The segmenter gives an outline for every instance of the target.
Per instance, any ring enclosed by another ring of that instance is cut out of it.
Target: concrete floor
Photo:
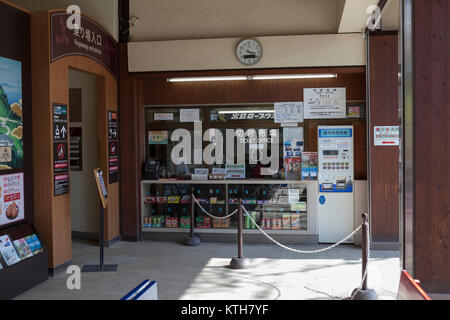
[[[246,245],[244,250],[251,263],[251,268],[247,270],[232,270],[226,267],[237,252],[236,245],[226,244],[204,243],[198,247],[185,247],[179,244],[167,242],[146,242],[130,243],[120,242],[105,250],[105,263],[119,263],[119,270],[115,273],[82,274],[81,283],[81,290],[68,290],[66,284],[69,275],[61,273],[18,297],[19,300],[37,299],[42,300],[117,300],[144,280],[149,279],[158,281],[159,300],[270,300],[274,299],[287,300],[320,300],[329,298],[304,288],[307,287],[326,292],[335,296],[348,297],[354,289],[359,286],[361,275],[361,250],[351,246],[342,246],[327,252],[315,255],[295,254],[273,245]],[[369,287],[375,289],[381,299],[395,299],[399,281],[400,271],[399,252],[391,251],[373,251],[369,267]],[[73,264],[81,267],[86,264],[97,264],[99,248],[87,242],[75,241],[73,245]],[[302,250],[311,250],[323,247],[316,245],[293,246]]]

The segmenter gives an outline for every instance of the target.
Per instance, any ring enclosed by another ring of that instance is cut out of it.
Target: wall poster
[[[304,88],[304,119],[343,119],[347,118],[346,97],[346,88],[316,88],[308,89]]]
[[[18,173],[17,174],[5,175],[0,177],[0,195],[1,199],[0,204],[0,227],[9,224],[18,222],[25,219],[24,200],[24,173]]]
[[[22,98],[22,67],[21,62],[5,58],[0,56],[0,170],[13,170],[22,169],[24,161],[23,156],[23,121]]]
[[[109,184],[117,183],[119,180],[119,144],[118,139],[119,141],[118,122],[118,113],[114,111],[108,111],[108,147],[109,151],[108,154],[109,176]]]

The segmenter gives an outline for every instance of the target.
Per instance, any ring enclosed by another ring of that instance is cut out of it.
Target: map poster
[[[21,62],[1,57],[0,58],[0,155],[0,170],[15,170],[23,168],[23,122],[22,99],[22,67]]]
[[[25,218],[24,197],[24,177],[23,173],[16,173],[18,174],[5,175],[0,177],[0,226],[18,222]]]

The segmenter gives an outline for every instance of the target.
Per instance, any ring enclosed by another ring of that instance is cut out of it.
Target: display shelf
[[[171,196],[178,197],[189,197],[192,189],[197,199],[202,199],[201,203],[204,208],[213,215],[220,217],[228,215],[238,208],[237,199],[243,198],[243,202],[254,202],[250,203],[243,203],[244,207],[255,214],[257,223],[261,226],[268,224],[284,227],[284,223],[291,224],[295,223],[300,229],[265,229],[269,235],[284,235],[288,236],[305,235],[317,235],[317,219],[318,185],[316,181],[293,181],[257,179],[255,180],[213,180],[203,181],[181,180],[145,180],[141,182],[142,194],[142,199],[161,197],[166,199]],[[154,234],[170,233],[177,234],[188,233],[190,229],[178,228],[166,228],[164,224],[166,218],[174,219],[176,223],[180,224],[183,216],[190,219],[191,211],[191,203],[148,203],[143,200],[142,211],[142,232]],[[202,234],[235,234],[237,226],[237,215],[232,216],[227,222],[231,228],[213,228],[212,225],[214,221],[204,214],[196,204],[194,208],[195,224],[195,232]],[[298,202],[293,205],[288,200],[292,189],[295,189],[298,197]],[[198,223],[204,223],[198,218],[207,218],[206,223],[211,224],[211,228],[197,228]],[[244,229],[244,234],[252,235],[260,233],[258,229]],[[149,223],[163,223],[163,227],[148,227]],[[218,198],[219,193],[222,203],[211,203],[210,199]],[[236,198],[236,204],[229,201]]]

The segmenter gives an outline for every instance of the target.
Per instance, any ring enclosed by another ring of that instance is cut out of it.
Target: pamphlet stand
[[[49,275],[48,262],[48,253],[41,238],[39,238],[44,252],[40,253],[11,266],[2,266],[4,267],[0,272],[0,300],[8,300],[13,298],[47,280]],[[32,224],[28,223],[24,223],[6,229],[0,230],[0,236],[8,235],[13,239],[19,239],[36,233],[39,237]]]
[[[99,236],[100,256],[100,265],[85,265],[82,270],[83,273],[98,272],[116,272],[118,268],[118,264],[106,265],[104,263],[104,210],[107,205],[107,194],[101,170],[97,168],[94,172],[100,194],[101,201],[100,208],[100,232]]]

